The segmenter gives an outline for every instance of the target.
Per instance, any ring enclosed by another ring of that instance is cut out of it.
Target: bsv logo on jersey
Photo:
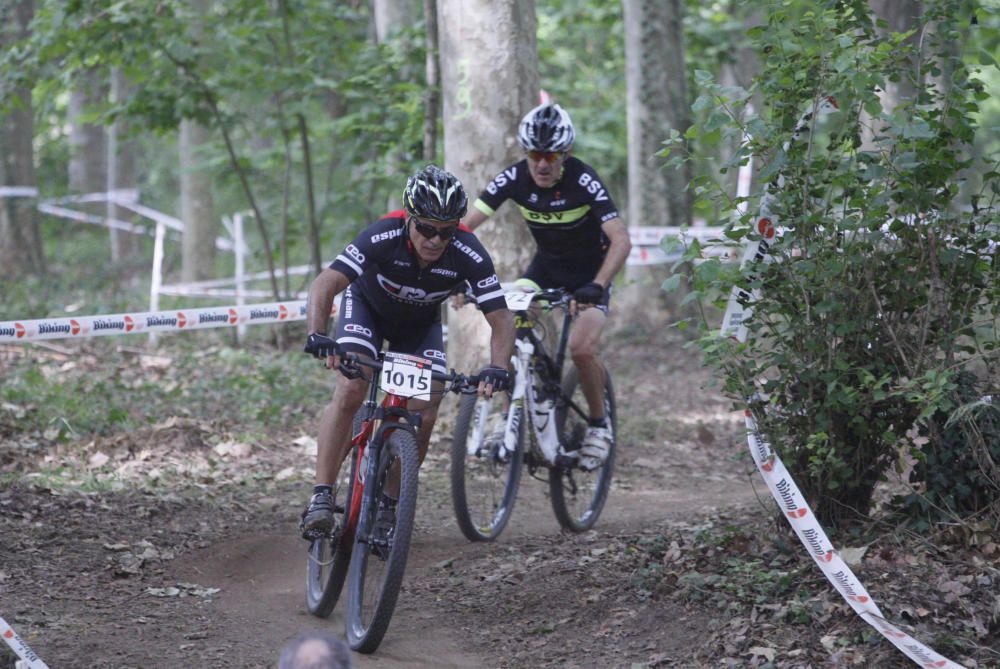
[[[486,190],[491,194],[496,194],[499,189],[516,180],[517,174],[517,167],[512,167],[505,170],[494,178],[487,186]]]
[[[347,332],[358,333],[370,338],[372,337],[372,331],[368,328],[356,323],[346,323],[343,329]]]
[[[595,195],[594,201],[606,201],[608,198],[605,190],[601,183],[595,179],[590,174],[584,173],[579,178],[578,183],[590,193]]]
[[[499,284],[499,280],[496,274],[490,276],[477,282],[477,287],[482,288],[487,288],[491,286]]]
[[[363,264],[365,261],[365,255],[353,244],[351,244],[346,247],[346,252],[358,262]]]

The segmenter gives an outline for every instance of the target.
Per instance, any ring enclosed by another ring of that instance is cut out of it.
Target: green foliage
[[[43,363],[27,355],[6,366],[4,386],[0,387],[0,430],[41,442],[69,442],[129,431],[180,416],[238,427],[243,433],[301,424],[317,407],[316,396],[325,397],[328,391],[323,382],[333,380],[315,373],[316,366],[298,351],[284,352],[234,349],[212,345],[215,336],[202,334],[187,335],[201,341],[173,339],[157,353],[173,362],[165,369],[144,370],[138,357],[115,354],[114,347],[129,344],[95,341],[93,349],[105,363],[97,364],[97,357],[84,354],[79,361],[55,360]]]
[[[177,205],[175,130],[182,119],[192,119],[212,128],[214,146],[202,156],[214,182],[217,213],[247,210],[253,193],[269,237],[283,236],[291,265],[308,261],[308,194],[301,130],[309,137],[315,200],[324,245],[339,246],[384,211],[385,200],[401,188],[405,174],[420,162],[424,46],[419,22],[389,43],[375,45],[370,38],[368,5],[320,0],[283,0],[269,4],[251,0],[205,4],[202,13],[190,2],[153,0],[112,3],[102,0],[38,1],[31,38],[0,57],[0,101],[13,101],[6,93],[23,83],[33,88],[44,196],[63,194],[69,141],[65,133],[68,94],[83,72],[95,71],[105,79],[113,68],[121,69],[132,91],[122,104],[105,103],[89,111],[89,117],[100,124],[127,118],[131,132],[140,142],[146,168],[140,178],[144,203],[171,212]],[[248,229],[250,247],[257,250],[255,268],[265,264],[260,230]],[[385,174],[385,157],[391,152],[401,173]],[[241,172],[249,181],[249,193],[239,178]]]
[[[902,34],[880,35],[864,2],[828,2],[818,6],[769,2],[766,24],[749,31],[763,59],[763,71],[751,91],[718,85],[709,73],[698,73],[700,121],[677,144],[749,136],[750,142],[721,167],[731,170],[753,154],[761,168],[755,177],[769,194],[762,214],[759,201],[751,202],[746,215],[728,224],[731,240],[759,242],[758,213],[777,224],[781,233],[766,245],[773,262],[749,263],[741,269],[712,260],[698,264],[702,249],[696,245],[687,254],[695,297],[723,306],[733,285],[750,288],[753,312],[746,344],[721,339],[705,318],[700,322],[704,350],[723,375],[725,389],[736,399],[762,397],[754,409],[761,427],[825,523],[844,525],[867,515],[875,486],[927,418],[957,407],[955,374],[966,369],[994,389],[999,379],[996,350],[1000,282],[992,242],[998,235],[997,196],[1000,190],[995,156],[982,158],[975,150],[983,86],[956,48],[969,19],[962,2],[944,0],[928,5],[915,41]],[[729,212],[736,203],[711,178],[701,177],[694,185],[698,196]],[[799,118],[827,95],[838,101],[839,112],[810,118],[797,141],[789,141]],[[878,92],[902,81],[917,92],[893,108],[884,108]],[[761,117],[745,123],[742,110],[751,93],[759,93],[768,105]],[[972,170],[984,175],[973,191],[964,177]]]
[[[917,454],[918,458],[909,478],[921,493],[914,492],[896,501],[912,526],[922,530],[938,523],[966,519],[987,521],[995,526],[1000,522],[1000,449],[1000,409],[991,402],[982,400],[983,392],[974,375],[964,372],[957,375],[955,397],[961,404],[954,412],[938,411],[922,425]]]

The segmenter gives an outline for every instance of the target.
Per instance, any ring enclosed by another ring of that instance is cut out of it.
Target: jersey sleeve
[[[522,161],[507,168],[493,178],[482,191],[473,206],[487,216],[491,216],[511,195],[519,172],[527,169],[526,163]]]
[[[361,231],[358,235],[334,260],[329,267],[342,273],[352,281],[359,277],[369,267],[377,263],[379,252],[385,250],[389,250],[389,240],[402,235],[404,231],[397,219],[388,217],[379,220]]]
[[[583,169],[578,180],[579,185],[592,196],[590,205],[592,213],[602,224],[620,216],[614,202],[600,178],[594,169],[588,165],[583,164]]]
[[[492,260],[482,245],[473,234],[467,233],[455,238],[452,243],[463,254],[465,269],[462,276],[469,284],[479,307],[484,314],[506,307],[506,302],[501,284],[495,270]]]

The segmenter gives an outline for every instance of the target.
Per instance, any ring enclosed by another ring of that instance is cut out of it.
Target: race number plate
[[[424,400],[430,400],[431,380],[431,361],[415,356],[390,352],[386,352],[380,379],[380,388],[385,392],[405,397]]]
[[[514,311],[520,311],[528,309],[534,296],[534,292],[527,292],[516,290],[505,293],[505,299],[509,310]]]

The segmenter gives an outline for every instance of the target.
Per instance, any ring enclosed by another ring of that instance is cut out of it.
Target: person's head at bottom
[[[308,631],[300,634],[288,642],[284,647],[279,658],[278,669],[351,669],[350,650],[345,642],[329,633],[322,631]]]

